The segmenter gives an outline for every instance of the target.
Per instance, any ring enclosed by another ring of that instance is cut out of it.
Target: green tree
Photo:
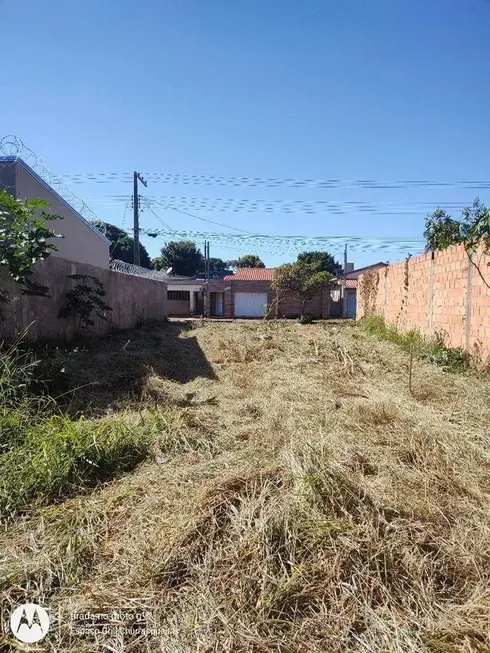
[[[5,191],[0,189],[0,265],[5,266],[10,276],[20,285],[20,289],[23,294],[42,296],[48,296],[48,288],[33,281],[31,277],[34,272],[33,265],[38,261],[47,258],[54,251],[58,249],[50,240],[61,236],[47,227],[46,223],[53,220],[62,219],[62,217],[43,210],[50,206],[44,201],[39,199],[21,200],[13,198]],[[5,290],[0,292],[2,302],[8,301],[8,295]]]
[[[432,251],[445,249],[450,246],[463,242],[462,226],[461,222],[454,220],[443,210],[439,208],[426,218],[424,236],[426,240],[426,251]]]
[[[105,232],[106,237],[110,242],[110,254],[111,258],[123,261],[129,263],[134,263],[134,239],[123,230],[114,225],[101,221],[97,221],[93,225]],[[140,242],[139,246],[140,260],[140,266],[146,268],[151,268],[151,259],[145,247]]]
[[[463,244],[470,262],[474,266],[485,285],[490,289],[490,285],[485,278],[479,266],[474,259],[474,254],[480,247],[483,254],[490,255],[490,211],[477,197],[471,206],[465,208],[462,212],[461,220],[453,220],[443,209],[438,209],[426,218],[424,235],[426,239],[426,251],[443,250],[451,246]]]
[[[277,268],[274,272],[274,277],[271,285],[277,292],[279,297],[286,292],[292,293],[294,297],[301,301],[301,312],[300,316],[303,318],[306,302],[317,294],[324,286],[329,284],[334,277],[329,271],[319,271],[316,263],[308,263],[300,261],[290,264],[285,264]]]
[[[161,255],[153,260],[153,267],[158,270],[172,268],[172,273],[184,276],[193,276],[204,269],[204,260],[201,252],[193,241],[169,241],[161,250]]]
[[[341,265],[336,261],[332,255],[327,252],[317,251],[313,251],[309,252],[303,252],[298,255],[297,260],[298,262],[302,262],[310,264],[316,264],[318,271],[322,271],[329,272],[334,275],[341,269]]]
[[[210,278],[221,278],[229,274],[233,274],[233,271],[228,263],[219,258],[210,257],[209,262],[209,272]]]
[[[259,257],[258,255],[252,254],[246,254],[239,258],[228,262],[228,265],[233,268],[265,268],[265,265]]]

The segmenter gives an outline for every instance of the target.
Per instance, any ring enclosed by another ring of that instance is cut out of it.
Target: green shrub
[[[131,428],[121,420],[103,420],[95,422],[82,419],[72,421],[64,415],[52,416],[24,428],[23,434],[9,450],[0,455],[0,520],[8,519],[17,513],[22,513],[34,505],[58,501],[85,487],[107,480],[133,467],[147,456],[152,438],[145,429]]]
[[[305,325],[311,324],[314,322],[313,317],[307,314],[303,314],[298,320],[299,323]]]
[[[145,458],[155,437],[151,424],[142,422],[137,426],[129,426],[127,420],[119,419],[88,420],[84,419],[72,420],[61,412],[52,398],[39,392],[42,381],[38,378],[37,361],[32,354],[23,352],[15,347],[0,351],[0,521],[7,520],[33,506],[50,502],[55,502],[83,488],[109,479],[131,468]]]
[[[399,332],[395,326],[386,323],[382,316],[367,316],[361,320],[362,326],[370,333],[381,339],[395,343],[405,351],[413,351],[417,356],[435,363],[447,370],[455,372],[460,372],[468,369],[470,362],[468,353],[461,348],[450,348],[445,345],[445,335],[441,332],[436,333],[432,338],[426,338],[417,330],[413,330],[403,333]]]

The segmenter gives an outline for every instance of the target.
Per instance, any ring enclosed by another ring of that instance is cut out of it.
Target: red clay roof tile
[[[273,278],[274,268],[237,268],[235,275],[228,275],[224,277],[224,280],[231,281],[229,280],[242,281],[272,281]]]

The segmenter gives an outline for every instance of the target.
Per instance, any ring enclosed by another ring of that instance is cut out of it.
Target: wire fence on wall
[[[161,272],[149,269],[119,260],[114,259],[110,261],[110,269],[114,271],[126,274],[148,278],[162,282],[168,282],[168,276]]]

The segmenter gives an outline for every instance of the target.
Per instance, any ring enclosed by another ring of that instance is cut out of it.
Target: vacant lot
[[[196,323],[149,327],[107,339],[89,351],[42,351],[40,365],[15,372],[15,354],[4,360],[4,378],[28,377],[4,393],[0,504],[6,525],[0,536],[0,589],[4,614],[28,598],[50,609],[52,628],[43,651],[157,651],[175,653],[311,653],[348,651],[490,651],[490,392],[487,380],[447,373],[432,364],[415,360],[411,393],[408,382],[408,354],[350,324]],[[76,613],[115,611],[107,628],[78,635]],[[142,627],[160,629],[145,635],[137,632]],[[134,629],[126,635],[114,625]]]

